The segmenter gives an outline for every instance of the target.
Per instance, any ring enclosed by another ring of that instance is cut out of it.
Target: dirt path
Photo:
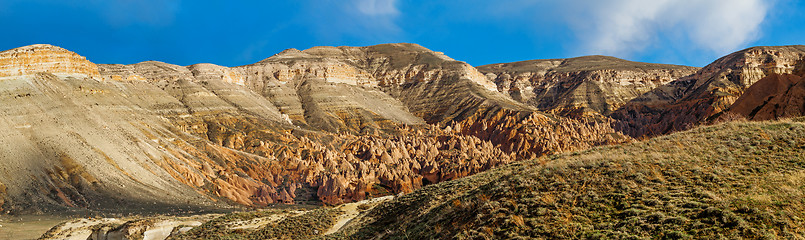
[[[345,212],[337,218],[337,222],[328,230],[326,231],[324,235],[332,234],[339,230],[350,221],[361,214],[363,212],[357,206],[367,204],[371,207],[364,210],[367,210],[372,208],[383,202],[393,199],[394,196],[384,196],[386,197],[375,198],[361,201],[357,202],[344,204],[338,207],[338,209]]]

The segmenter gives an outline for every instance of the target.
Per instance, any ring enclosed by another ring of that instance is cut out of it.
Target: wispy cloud
[[[396,22],[401,14],[399,9],[397,0],[329,0],[323,1],[311,0],[308,5],[309,12],[308,16],[315,16],[311,19],[307,20],[311,26],[315,26],[317,34],[324,40],[331,41],[346,38],[369,40],[392,41],[403,32]]]
[[[165,26],[170,25],[174,22],[175,16],[180,9],[181,0],[92,0],[84,6],[98,11],[110,25],[115,26],[141,25],[158,26]]]
[[[674,38],[676,42],[687,42],[693,47],[710,51],[716,54],[724,54],[748,44],[759,36],[761,24],[764,20],[770,7],[770,2],[759,0],[656,0],[652,1],[638,0],[614,0],[593,2],[578,0],[563,10],[571,28],[580,39],[580,53],[591,54],[632,55],[662,42],[662,38]]]
[[[396,4],[396,0],[353,0],[352,3],[359,11],[359,12],[368,16],[395,16],[399,14]]]

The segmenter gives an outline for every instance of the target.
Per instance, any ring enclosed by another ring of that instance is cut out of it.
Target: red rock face
[[[750,120],[769,120],[801,116],[805,115],[805,79],[801,76],[790,74],[771,74],[754,84],[744,92],[730,108],[728,112],[740,114]]]
[[[216,195],[244,205],[263,205],[277,203],[295,203],[294,191],[299,188],[316,188],[315,199],[328,204],[334,204],[362,200],[367,197],[391,193],[410,192],[424,185],[462,177],[513,161],[511,157],[490,143],[471,136],[466,136],[431,128],[399,129],[397,135],[388,137],[372,136],[335,135],[324,133],[294,131],[269,135],[251,132],[255,129],[269,130],[236,120],[207,120],[203,129],[228,129],[227,131],[201,132],[195,134],[206,136],[219,144],[208,144],[207,153],[199,155],[210,156],[210,160],[196,168],[203,171],[189,174],[198,174],[212,186]],[[253,153],[261,157],[249,158],[233,150]],[[188,178],[178,175],[177,179],[188,182]]]
[[[460,133],[476,136],[497,145],[503,150],[521,159],[526,158],[532,158],[549,154],[578,150],[600,145],[616,144],[631,141],[629,137],[616,132],[611,126],[612,122],[608,120],[586,119],[552,118],[546,115],[529,112],[520,112],[503,109],[496,109],[487,111],[482,111],[462,121],[452,124],[451,128]]]
[[[800,64],[805,56],[805,46],[795,46],[765,47],[756,47],[743,50],[723,57],[703,68],[693,75],[686,77],[657,88],[631,101],[609,116],[620,121],[615,125],[618,130],[634,137],[649,137],[687,129],[714,120],[713,118],[729,108],[743,95],[745,90],[769,74],[790,74],[797,71],[801,68]]]

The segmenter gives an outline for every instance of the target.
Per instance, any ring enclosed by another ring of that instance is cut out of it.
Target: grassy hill
[[[805,118],[772,122],[736,122],[704,127],[630,144],[595,148],[585,151],[556,155],[518,163],[462,179],[432,185],[374,208],[359,221],[355,221],[336,234],[327,237],[354,239],[424,239],[552,238],[634,239],[803,238],[805,234],[805,125]]]
[[[213,219],[182,234],[175,231],[170,239],[485,239],[745,239],[801,239],[805,237],[805,118],[770,122],[734,122],[702,127],[648,140],[615,146],[599,147],[584,151],[549,156],[516,163],[460,179],[429,185],[412,193],[370,204],[354,203],[355,210],[348,207],[274,210],[228,214]],[[339,220],[347,223],[335,233],[324,236],[328,232],[337,230]]]

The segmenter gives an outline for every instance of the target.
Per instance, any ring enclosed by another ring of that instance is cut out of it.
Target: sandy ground
[[[143,219],[143,217],[99,218],[78,218],[51,216],[1,216],[0,221],[0,240],[36,239],[53,227],[63,223],[55,233],[52,239],[75,239],[84,240],[92,234],[92,227],[101,224],[110,224],[117,225],[138,219]],[[148,230],[144,233],[144,239],[152,240],[156,239],[161,240],[166,238],[174,228],[181,226],[182,230],[186,231],[203,223],[221,215],[222,214],[203,214],[184,217],[157,216],[145,218],[160,219],[149,224]],[[337,209],[343,211],[333,226],[325,232],[325,235],[336,232],[367,210],[372,208],[383,202],[393,199],[394,196],[388,196],[339,205]],[[290,216],[305,214],[303,209],[264,217],[230,223],[232,229],[254,230],[269,224],[277,222]],[[110,236],[121,234],[109,232]],[[368,208],[359,209],[363,204]]]
[[[177,220],[167,220],[156,223],[152,226],[145,232],[143,236],[143,240],[162,240],[167,238],[171,233],[174,228],[182,225],[192,227],[196,227],[202,225],[202,222],[195,220],[175,221]],[[184,229],[180,229],[180,232],[189,230],[192,228],[186,228]]]
[[[54,226],[69,219],[68,217],[48,216],[0,216],[0,240],[17,240],[36,239],[40,237],[41,235]]]
[[[48,230],[53,227],[63,223],[50,239],[79,240],[86,240],[92,233],[92,228],[98,225],[105,224],[120,225],[129,221],[145,219],[142,217],[125,217],[123,218],[76,218],[55,220],[40,224],[42,228],[35,232],[28,233],[24,239],[37,239]],[[149,225],[143,235],[143,240],[162,240],[169,236],[173,229],[181,226],[181,231],[186,231],[216,217],[220,216],[220,214],[205,214],[186,217],[145,217],[157,220]],[[114,231],[107,233],[107,237],[114,239],[122,237],[123,233]],[[26,224],[31,226],[31,221],[27,221]],[[20,239],[14,237],[8,239]]]

